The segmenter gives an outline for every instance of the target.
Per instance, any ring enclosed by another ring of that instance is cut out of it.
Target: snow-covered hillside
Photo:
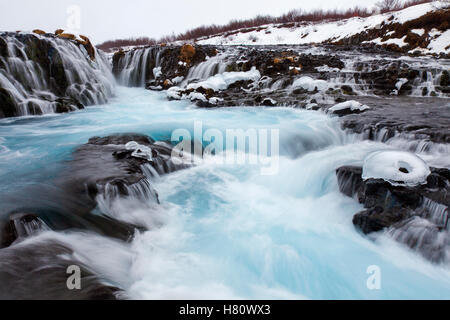
[[[384,46],[393,45],[406,52],[412,53],[417,51],[423,54],[441,53],[450,54],[450,31],[447,26],[439,29],[431,24],[428,18],[426,27],[407,30],[407,33],[413,33],[414,44],[410,38],[406,39],[407,35],[396,31],[398,26],[422,17],[428,13],[440,11],[448,14],[449,3],[439,1],[410,7],[397,12],[374,15],[366,18],[357,17],[344,20],[314,24],[313,23],[290,26],[278,25],[268,25],[251,29],[243,29],[205,38],[198,39],[196,43],[202,45],[268,45],[291,44],[339,43],[361,33],[367,38],[356,43],[371,43]]]

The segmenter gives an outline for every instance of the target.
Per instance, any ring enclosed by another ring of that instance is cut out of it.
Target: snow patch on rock
[[[348,110],[351,112],[361,112],[370,109],[370,107],[366,105],[364,105],[359,102],[354,100],[350,100],[350,101],[343,102],[336,105],[328,109],[329,112],[336,113],[340,111]]]
[[[211,89],[215,91],[225,90],[232,84],[239,81],[245,81],[249,80],[254,81],[258,81],[261,77],[261,73],[255,68],[257,67],[252,67],[251,71],[243,72],[225,72],[221,74],[217,74],[203,81],[195,83],[189,84],[186,89],[196,89],[201,87],[207,89]]]
[[[301,88],[302,88],[309,91],[315,91],[316,89],[319,91],[323,91],[328,89],[329,85],[325,80],[316,80],[308,76],[303,76],[303,77],[296,79],[292,85],[292,89]]]

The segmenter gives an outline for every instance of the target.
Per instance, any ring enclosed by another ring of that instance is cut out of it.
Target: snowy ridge
[[[430,12],[439,10],[448,7],[448,3],[438,1],[414,6],[392,13],[377,14],[366,18],[357,17],[339,21],[328,22],[315,24],[311,23],[289,28],[274,24],[263,26],[253,31],[243,30],[236,32],[222,34],[206,38],[200,38],[196,43],[202,45],[270,45],[293,44],[336,43],[342,40],[372,29],[381,29],[382,24],[404,23],[418,18]],[[450,54],[450,30],[440,31],[436,29],[432,29],[429,34],[430,42],[427,48],[420,48],[419,51],[424,54],[441,53]],[[402,48],[405,44],[402,38],[392,38],[384,41],[380,37],[366,41],[366,43],[373,43],[379,45],[395,44]],[[413,29],[415,33],[419,35],[426,31],[422,29]]]

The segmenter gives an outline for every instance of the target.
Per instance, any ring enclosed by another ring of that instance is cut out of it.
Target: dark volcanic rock
[[[389,99],[383,99],[381,104],[379,98],[367,97],[359,97],[355,99],[371,108],[363,113],[363,115],[351,114],[342,117],[341,124],[344,129],[348,129],[353,132],[363,134],[365,139],[380,141],[384,142],[399,134],[410,140],[423,140],[438,143],[450,143],[450,113],[447,111],[448,107],[445,100],[437,98],[401,97],[393,97]]]
[[[12,117],[17,115],[17,111],[16,104],[10,92],[4,88],[0,88],[0,118],[7,117]]]
[[[22,203],[25,196],[30,193],[32,198],[26,198],[27,207],[11,209],[0,223],[0,231],[1,247],[8,246],[18,240],[22,240],[31,235],[31,230],[36,227],[36,232],[40,231],[41,227],[56,231],[73,229],[94,231],[99,234],[129,242],[137,231],[146,229],[141,226],[117,220],[112,217],[99,212],[93,213],[97,206],[97,196],[102,196],[107,202],[119,197],[136,197],[136,200],[151,201],[158,205],[158,195],[149,182],[150,177],[144,171],[144,166],[150,166],[160,175],[185,168],[190,164],[180,163],[174,164],[170,158],[172,149],[168,144],[155,142],[148,136],[136,134],[122,134],[105,137],[95,137],[90,139],[88,143],[78,148],[73,155],[73,159],[69,161],[57,178],[54,186],[41,186],[27,190],[8,199],[9,203]],[[134,141],[143,146],[148,146],[152,151],[152,159],[146,159],[132,154],[137,150],[128,150],[124,145],[130,141]]]
[[[121,290],[113,286],[107,285],[103,281],[81,262],[76,260],[73,255],[73,250],[66,245],[54,240],[40,240],[0,250],[0,283],[2,287],[0,291],[0,299],[3,300],[84,300],[115,300],[122,294]],[[68,290],[67,283],[68,276],[67,271],[68,267],[73,265],[81,267],[81,290]]]
[[[9,221],[4,224],[3,229],[0,233],[1,237],[0,242],[0,248],[7,247],[20,238],[25,238],[44,230],[48,230],[48,228],[42,220],[37,216],[33,214],[24,213],[20,212],[10,213]]]
[[[393,225],[398,222],[402,221],[411,216],[409,211],[403,208],[396,210],[385,210],[381,207],[375,207],[356,214],[355,214],[353,218],[353,224],[359,228],[363,233],[367,234],[380,231]]]
[[[362,169],[358,167],[340,167],[336,172],[341,193],[356,198],[366,209],[354,215],[353,220],[355,227],[365,234],[386,230],[397,240],[408,245],[433,261],[438,262],[445,261],[449,258],[446,253],[450,245],[448,209],[450,205],[450,169],[432,168],[426,184],[413,187],[401,186],[394,186],[382,179],[370,179],[363,181],[362,176]],[[426,243],[422,241],[424,232],[427,234]],[[446,239],[443,246],[441,239]]]
[[[2,69],[7,80],[0,87],[0,117],[10,117],[26,115],[39,115],[52,109],[58,113],[68,112],[81,109],[85,106],[89,105],[105,103],[111,94],[112,84],[109,79],[109,71],[106,66],[106,61],[103,55],[97,54],[89,39],[81,40],[64,39],[52,34],[47,34],[0,32],[0,69]],[[12,87],[16,87],[19,94],[11,95]]]

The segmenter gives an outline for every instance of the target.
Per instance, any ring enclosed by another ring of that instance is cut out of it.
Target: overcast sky
[[[377,0],[127,0],[16,0],[12,1],[0,0],[0,31],[14,31],[21,30],[26,31],[38,28],[51,33],[58,28],[67,29],[68,27],[79,28],[79,32],[88,36],[97,44],[106,40],[139,36],[147,36],[156,38],[173,33],[180,33],[188,29],[205,24],[223,24],[233,19],[250,18],[260,14],[280,15],[292,9],[300,8],[306,10],[321,8],[328,9],[353,7],[357,5],[371,8]]]

